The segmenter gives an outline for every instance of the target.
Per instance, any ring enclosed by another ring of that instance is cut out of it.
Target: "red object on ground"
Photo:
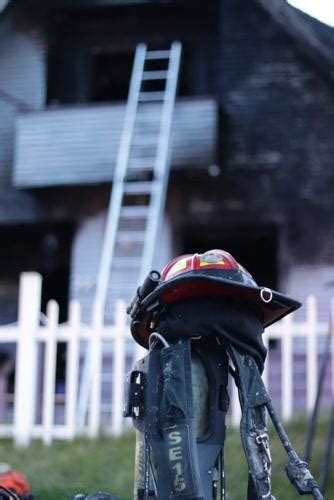
[[[31,487],[26,477],[22,472],[15,470],[9,470],[4,472],[0,473],[0,485],[12,491],[18,495],[23,496],[31,492]]]

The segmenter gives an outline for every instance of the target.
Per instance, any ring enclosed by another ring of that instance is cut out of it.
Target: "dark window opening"
[[[67,320],[70,261],[70,253],[73,229],[67,224],[49,225],[0,226],[0,324],[12,323],[17,321],[18,307],[19,279],[20,273],[32,271],[40,273],[43,278],[41,304],[41,312],[45,314],[48,301],[54,299],[59,303],[59,322]],[[15,344],[2,344],[0,351],[0,379],[2,376],[3,393],[13,394],[15,379]],[[60,343],[57,353],[57,386],[63,387],[65,374],[64,365],[65,348],[63,343]],[[5,410],[0,408],[0,422],[6,419]]]
[[[178,96],[212,93],[212,72],[215,51],[210,42],[210,35],[216,34],[218,2],[175,2],[146,2],[133,5],[110,5],[106,7],[90,5],[85,8],[54,9],[48,24],[48,104],[103,102],[125,100],[127,96],[135,49],[138,43],[146,43],[149,50],[168,49],[173,40],[179,40],[182,44],[182,61]]]
[[[101,52],[101,53],[92,54],[92,65],[91,82],[90,101],[96,102],[126,100],[127,99],[131,76],[134,56],[133,54],[123,53],[117,54]]]
[[[90,54],[81,49],[76,51],[72,46],[72,49],[63,53],[50,53],[49,60],[48,83],[48,94],[47,101],[49,105],[92,102],[125,101],[128,96],[129,89],[135,53],[135,46],[131,52],[110,52],[104,49],[92,50]],[[181,96],[193,94],[195,90],[191,75],[191,61],[189,51],[184,47],[180,70],[178,89],[177,94]],[[164,91],[166,80],[143,81],[142,91]],[[167,59],[159,61],[148,61],[145,65],[145,70],[150,71],[167,70]],[[170,43],[166,43],[163,48],[168,49]],[[155,50],[156,46],[150,46],[148,50]]]
[[[58,302],[60,309],[60,322],[65,321],[67,317],[70,258],[70,253],[73,229],[65,223],[58,225],[42,225],[0,226],[0,323],[3,324],[17,321],[18,292],[19,288],[19,276],[21,272],[37,271],[43,276],[41,309],[45,314],[47,302],[52,298]]]
[[[223,249],[231,253],[236,260],[248,270],[259,285],[267,286],[276,289],[278,284],[278,271],[277,267],[278,257],[278,239],[279,235],[277,226],[253,226],[221,227],[200,227],[188,227],[185,232],[183,248],[183,253],[203,252],[210,249],[219,248]]]
[[[93,50],[91,56],[91,64],[89,65],[90,75],[90,83],[89,102],[123,101],[127,100],[130,84],[135,54],[135,46],[132,51],[117,53],[104,50]],[[188,51],[183,47],[183,55],[180,69],[179,82],[177,94],[182,96],[191,94],[190,59],[187,55]],[[165,91],[166,79],[157,79],[144,81],[143,80],[141,90],[146,92],[153,91]],[[166,71],[168,68],[168,59],[162,59],[160,60],[147,60],[144,67],[144,71]],[[148,50],[165,50],[169,48],[170,44],[169,42],[160,46],[148,46]]]

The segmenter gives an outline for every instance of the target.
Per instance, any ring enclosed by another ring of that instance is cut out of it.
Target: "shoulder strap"
[[[229,344],[227,350],[235,368],[234,375],[238,388],[242,414],[240,429],[242,441],[249,467],[250,478],[248,488],[248,500],[266,499],[273,500],[270,483],[271,471],[271,460],[268,435],[266,425],[266,412],[267,410],[280,440],[290,460],[286,467],[287,476],[300,495],[311,494],[315,500],[324,500],[317,483],[307,467],[307,463],[301,460],[294,449],[272,404],[271,399],[265,387],[257,365],[250,355],[242,354],[234,347]]]
[[[241,353],[229,343],[227,350],[235,368],[234,376],[238,389],[242,415],[240,426],[241,439],[249,468],[249,477],[247,497],[248,500],[260,500],[264,499],[275,500],[271,493],[271,457],[270,453],[268,433],[266,425],[266,414],[265,407],[270,398],[266,390],[262,380],[257,365],[252,357]]]

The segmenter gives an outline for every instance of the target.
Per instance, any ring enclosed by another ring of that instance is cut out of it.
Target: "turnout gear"
[[[137,432],[135,488],[134,495],[135,500],[147,498],[179,500],[202,500],[212,498],[213,490],[224,490],[223,472],[223,449],[225,437],[225,417],[228,407],[227,383],[228,365],[225,351],[212,339],[194,343],[188,338],[175,343],[168,343],[158,334],[153,334],[150,354],[139,361],[130,379],[129,396],[125,415],[132,417]],[[139,398],[143,403],[138,406]]]
[[[215,249],[201,254],[186,255],[173,259],[163,270],[160,277],[159,272],[152,271],[143,286],[138,291],[138,300],[130,304],[128,311],[133,318],[131,325],[131,332],[136,341],[144,347],[148,347],[148,336],[155,328],[154,313],[165,305],[189,298],[198,297],[227,297],[241,304],[246,304],[256,310],[260,321],[265,328],[299,307],[300,303],[283,294],[265,287],[259,287],[246,269],[242,266],[226,251]]]
[[[322,498],[317,484],[292,447],[272,405],[270,397],[261,378],[266,352],[262,339],[263,329],[300,306],[298,302],[280,293],[258,286],[248,272],[226,251],[212,250],[203,254],[181,256],[170,262],[160,274],[154,270],[149,274],[128,309],[132,319],[131,330],[136,342],[150,349],[148,355],[137,364],[130,377],[126,415],[132,417],[137,433],[135,486],[134,500],[154,498],[161,500],[200,500],[225,499],[224,449],[225,433],[225,418],[228,408],[228,371],[232,374],[238,388],[242,415],[240,426],[241,438],[249,468],[248,500],[275,500],[271,493],[271,460],[266,418],[268,412],[290,459],[286,469],[289,478],[300,494],[313,494],[314,498]]]

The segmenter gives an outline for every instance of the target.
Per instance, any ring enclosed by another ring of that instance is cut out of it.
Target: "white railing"
[[[114,325],[104,325],[101,309],[97,303],[93,308],[91,325],[81,323],[80,303],[72,302],[69,307],[68,322],[64,324],[58,323],[58,304],[50,300],[42,325],[40,309],[41,289],[41,276],[36,273],[22,273],[20,281],[18,324],[0,327],[0,344],[16,343],[16,362],[14,396],[12,414],[7,417],[8,423],[0,423],[0,436],[13,436],[16,446],[27,446],[32,438],[41,438],[45,444],[50,444],[54,438],[73,439],[83,428],[78,426],[78,396],[82,361],[83,343],[90,342],[94,375],[90,392],[89,405],[83,430],[89,436],[95,437],[102,426],[114,435],[119,435],[127,424],[123,419],[125,375],[144,351],[131,340],[124,302],[117,303]],[[324,344],[323,340],[328,330],[328,324],[317,322],[315,297],[309,297],[305,305],[306,313],[305,320],[296,322],[291,315],[266,330],[264,338],[268,346],[271,339],[280,343],[280,411],[286,421],[294,414],[294,373],[295,339],[302,339],[302,345],[298,347],[305,359],[305,405],[308,412],[312,409],[317,389],[318,360],[321,350],[317,347]],[[66,343],[65,380],[65,391],[61,396],[56,391],[56,362],[59,343]],[[236,425],[241,417],[235,386],[231,383],[231,419]],[[269,355],[263,378],[271,386],[273,362]],[[332,370],[331,390],[333,395],[334,360],[331,356]],[[113,369],[105,373],[107,363]],[[106,409],[106,418],[102,418]]]

